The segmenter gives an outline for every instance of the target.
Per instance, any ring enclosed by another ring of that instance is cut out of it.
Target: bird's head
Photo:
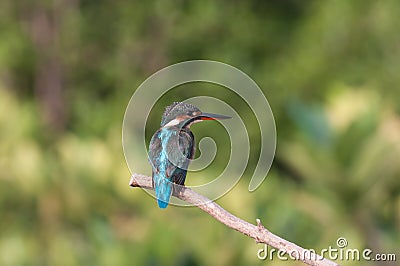
[[[201,111],[195,106],[191,104],[180,102],[175,102],[166,108],[162,117],[161,127],[168,127],[172,126],[183,127],[190,127],[191,124],[202,121],[207,120],[213,120],[228,119],[232,117],[217,114],[205,113]]]

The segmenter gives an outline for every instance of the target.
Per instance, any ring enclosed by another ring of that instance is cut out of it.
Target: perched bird
[[[166,108],[163,114],[161,124],[161,128],[155,132],[150,142],[149,149],[149,161],[152,166],[152,182],[157,199],[159,208],[167,208],[172,191],[179,193],[185,181],[188,166],[190,161],[193,157],[195,152],[195,143],[194,136],[189,127],[194,123],[206,120],[210,120],[227,119],[231,117],[222,115],[206,113],[201,112],[198,108],[193,105],[181,102],[176,102]]]

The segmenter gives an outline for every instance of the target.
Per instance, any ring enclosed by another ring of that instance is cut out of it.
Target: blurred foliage
[[[121,129],[124,110],[135,88],[155,71],[174,63],[191,59],[212,59],[236,66],[251,76],[264,90],[275,116],[278,134],[276,158],[268,178],[255,193],[247,192],[248,181],[257,159],[257,136],[252,137],[252,155],[246,175],[234,189],[218,201],[226,209],[251,222],[259,217],[271,231],[291,241],[317,250],[334,245],[339,236],[347,238],[350,248],[370,248],[375,252],[398,253],[400,238],[400,89],[400,1],[209,1],[165,1],[149,2],[66,0],[53,1],[3,0],[0,6],[0,265],[226,265],[261,264],[282,265],[288,262],[260,262],[256,255],[261,245],[236,232],[225,227],[197,209],[170,207],[165,212],[158,209],[153,199],[144,192],[127,186],[129,174],[121,148]],[[231,102],[247,121],[250,134],[257,135],[256,121],[240,99],[205,89],[199,92]],[[178,88],[160,99],[149,126],[153,130],[158,126],[162,108],[171,102],[196,95]],[[196,136],[203,136],[209,127],[195,126]],[[147,158],[138,158],[144,169],[148,169]],[[347,262],[356,265],[361,262]]]

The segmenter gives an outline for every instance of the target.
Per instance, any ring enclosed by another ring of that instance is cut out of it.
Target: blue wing
[[[179,186],[174,186],[174,193],[178,193],[184,185],[187,173],[188,166],[190,161],[186,159],[193,159],[195,148],[195,143],[193,133],[189,129],[185,128],[180,131],[179,136],[179,150],[184,157],[180,156],[179,166],[181,167],[176,167],[172,175],[173,182]]]
[[[152,166],[152,180],[159,208],[166,208],[168,205],[172,191],[179,192],[185,181],[189,159],[192,159],[194,154],[194,137],[192,133],[189,129],[185,129],[179,130],[178,128],[174,129],[160,129],[154,134],[150,143],[149,152],[149,160]],[[174,156],[177,166],[170,162],[169,156]],[[176,137],[179,133],[179,147],[176,147],[177,145]],[[180,186],[173,185],[173,183],[180,185]]]

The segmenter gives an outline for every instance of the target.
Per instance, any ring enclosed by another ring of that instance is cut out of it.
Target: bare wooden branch
[[[272,233],[265,228],[261,223],[260,219],[256,219],[257,225],[254,225],[239,218],[230,213],[214,202],[207,198],[188,188],[184,188],[179,195],[173,195],[180,199],[192,204],[206,212],[219,221],[227,226],[240,232],[254,239],[258,243],[263,243],[273,247],[283,253],[288,254],[291,258],[302,261],[309,265],[327,266],[340,265],[315,253],[311,253],[307,250]],[[129,185],[132,187],[140,187],[148,189],[153,189],[152,186],[151,177],[138,174],[132,174]]]

